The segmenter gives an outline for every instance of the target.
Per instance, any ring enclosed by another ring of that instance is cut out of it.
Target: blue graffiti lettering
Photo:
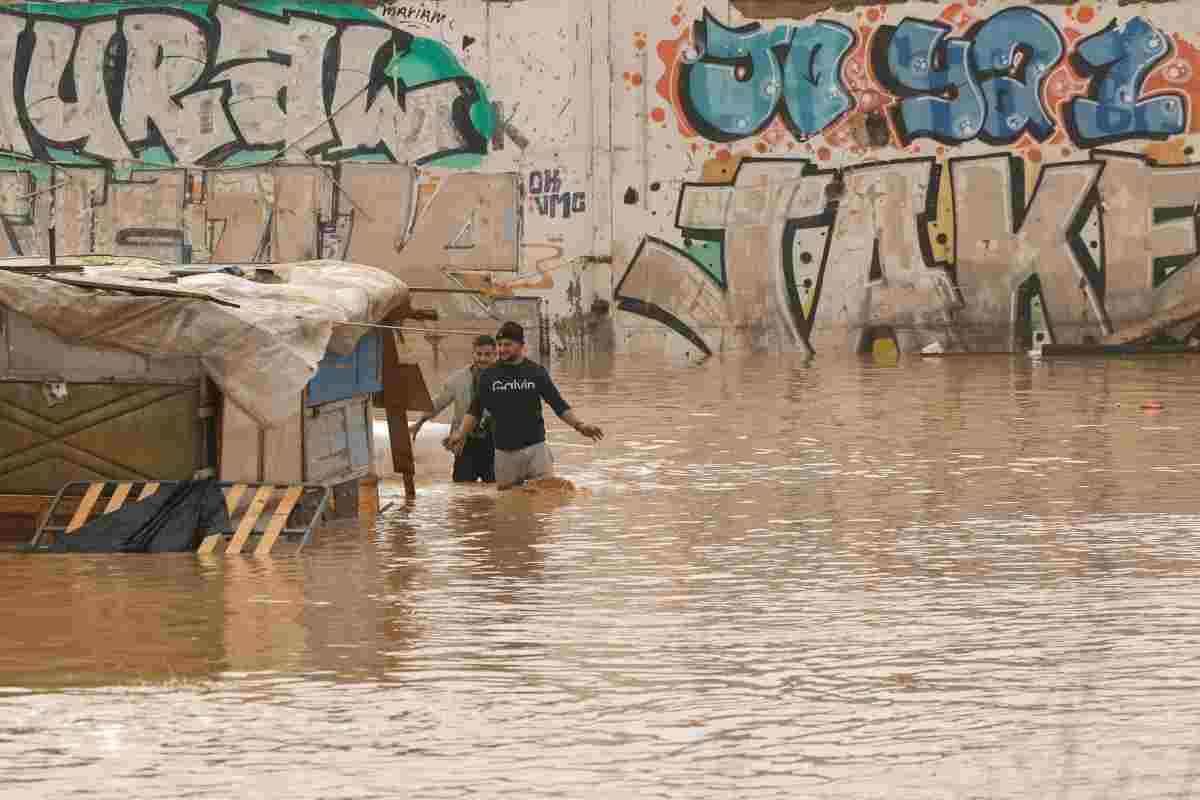
[[[1142,18],[1137,16],[1120,28],[1114,22],[1101,31],[1086,38],[1079,43],[1073,62],[1079,72],[1092,77],[1089,98],[1075,98],[1069,102],[1067,116],[1073,137],[1079,145],[1095,146],[1133,138],[1163,139],[1184,132],[1187,118],[1187,100],[1182,94],[1170,92],[1138,100],[1145,79],[1151,70],[1169,56],[1173,49],[1169,37]]]
[[[783,103],[785,109],[784,120],[794,135],[801,139],[822,131],[853,107],[854,101],[841,80],[841,65],[856,41],[854,32],[842,25],[824,20],[804,27],[780,26],[768,32],[757,24],[729,29],[705,10],[703,19],[695,23],[692,52],[686,54],[679,74],[681,98],[685,117],[691,126],[704,137],[716,141],[733,141],[755,135],[772,122]]]
[[[820,132],[853,107],[853,99],[840,82],[840,71],[843,60],[854,45],[856,35],[849,29],[833,22],[819,21],[812,25],[795,29],[784,69],[784,93],[788,124],[798,137],[810,136]]]
[[[947,38],[950,29],[947,25],[906,18],[884,39],[886,43],[880,78],[901,100],[895,118],[899,134],[905,143],[917,137],[928,137],[947,144],[956,144],[975,138],[983,127],[986,111],[983,93],[970,68],[970,42],[954,37]]]
[[[899,99],[890,111],[902,145],[923,137],[954,146],[977,138],[994,145],[1012,144],[1025,136],[1045,142],[1057,131],[1055,112],[1043,99],[1050,74],[1061,65],[1068,49],[1058,28],[1046,15],[1030,7],[1004,8],[959,37],[947,23],[905,17],[896,27],[886,26],[875,35],[871,56],[873,70],[883,87]],[[826,130],[856,105],[840,72],[857,40],[852,29],[823,19],[805,26],[780,26],[768,31],[757,23],[735,28],[725,26],[706,10],[694,27],[693,40],[677,73],[683,116],[699,134],[713,141],[729,142],[753,136],[768,126],[782,109],[782,120],[796,138],[807,138]],[[1097,146],[1133,138],[1163,139],[1186,131],[1189,108],[1185,94],[1165,91],[1141,98],[1144,81],[1174,51],[1170,37],[1139,16],[1119,27],[1114,23],[1081,41],[1072,59],[1077,72],[1092,79],[1088,96],[1067,101],[1061,115],[1076,146]]]
[[[791,28],[780,27],[768,33],[757,24],[735,29],[727,28],[705,11],[704,19],[695,24],[696,62],[684,65],[681,74],[685,110],[690,123],[707,138],[717,141],[731,141],[753,135],[767,126],[775,115],[783,83],[783,70],[773,47],[787,45],[791,36]]]
[[[1047,113],[1041,99],[1043,84],[1064,56],[1065,48],[1062,38],[1052,21],[1039,12],[1028,8],[1011,8],[997,13],[980,26],[972,36],[972,63],[988,110],[980,137],[992,144],[1009,144],[1026,132],[1039,141],[1044,141],[1054,133],[1056,125]]]

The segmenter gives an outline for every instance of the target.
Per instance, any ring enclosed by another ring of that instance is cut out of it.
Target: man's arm
[[[602,429],[598,426],[585,423],[578,419],[572,410],[569,409],[560,417],[566,422],[576,429],[581,434],[598,442],[604,435]]]
[[[479,418],[469,413],[464,416],[462,425],[460,429],[460,434],[464,437],[475,431]]]
[[[443,387],[441,392],[433,401],[433,406],[432,410],[421,415],[412,427],[412,436],[415,438],[421,427],[427,422],[435,418],[441,413],[453,402],[455,395],[455,376],[451,376]]]
[[[470,406],[463,419],[462,425],[458,431],[450,435],[447,440],[447,446],[456,452],[460,450],[467,436],[474,431],[483,413],[483,386],[479,385],[478,391],[474,392]]]
[[[560,418],[585,437],[598,441],[603,438],[603,431],[597,426],[585,423],[579,419],[569,405],[562,397],[559,391],[547,372],[543,369],[541,378],[538,382],[539,390],[542,397]]]

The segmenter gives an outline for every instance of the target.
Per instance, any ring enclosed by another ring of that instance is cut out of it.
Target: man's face
[[[474,348],[473,354],[474,366],[480,369],[484,369],[494,364],[497,358],[496,347],[492,345],[481,345]]]
[[[523,348],[523,343],[508,339],[503,338],[498,340],[499,352],[499,356],[502,361],[512,361],[518,359],[521,355]]]

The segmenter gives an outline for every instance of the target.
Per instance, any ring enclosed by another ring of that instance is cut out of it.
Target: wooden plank
[[[260,454],[260,428],[254,419],[227,397],[223,397],[220,426],[220,447],[219,476],[222,481],[255,482],[262,480]]]
[[[393,336],[383,336],[383,392],[394,471],[402,475],[406,496],[415,496],[415,469],[411,433],[408,427],[407,409],[416,405],[416,410],[432,410],[432,403],[418,365],[405,363],[400,351],[405,345],[402,337],[393,332]],[[423,396],[418,399],[412,396],[417,391],[423,392]],[[373,436],[373,431],[368,431],[369,435]]]
[[[107,190],[104,203],[93,202],[93,252],[108,253],[118,256],[150,257],[166,262],[180,262],[184,237],[184,206],[186,173],[180,169],[150,170],[134,179],[125,181],[107,179],[104,184]],[[69,179],[77,170],[63,169]]]
[[[47,188],[54,183],[66,183],[61,188],[53,192],[47,192],[36,199],[54,197],[55,233],[58,239],[59,253],[87,253],[96,251],[95,235],[98,227],[97,209],[98,198],[107,196],[105,186],[109,180],[102,170],[72,169],[68,172],[61,168],[53,168],[53,180],[38,181],[37,188]],[[45,227],[40,227],[42,237],[49,234]]]
[[[255,494],[248,508],[242,518],[240,524],[226,549],[226,555],[240,553],[259,517],[274,491],[274,486],[268,485],[259,488]]]
[[[398,251],[394,243],[395,231],[405,229],[390,219],[386,228],[380,219],[372,228],[378,231],[376,249],[369,255],[383,261],[363,261],[348,253],[344,260],[378,266],[414,284],[445,287],[448,283],[444,277],[444,270],[481,270],[516,273],[520,267],[520,248],[517,234],[510,220],[520,212],[520,202],[516,175],[512,173],[456,173],[442,176],[432,196],[418,210],[410,235]],[[387,201],[374,193],[395,193],[401,175],[385,174],[370,182],[353,177],[358,186],[346,188],[355,197],[372,197],[371,213],[376,216]],[[359,219],[355,217],[352,246],[358,242]],[[390,170],[398,172],[397,165]]]
[[[421,411],[432,411],[432,397],[425,380],[420,366],[415,364],[399,364],[389,371],[385,380],[385,404],[398,393],[405,398],[400,402],[406,410]],[[389,383],[394,387],[390,392],[388,387]],[[399,404],[392,401],[391,405]]]
[[[106,514],[119,510],[123,505],[132,488],[132,483],[128,482],[123,482],[117,486],[103,513]]]
[[[255,551],[255,555],[264,555],[269,554],[295,505],[303,492],[303,487],[295,486],[288,489],[275,511],[268,526],[263,535]]]
[[[39,495],[0,495],[0,513],[19,514],[32,514],[39,515],[45,512],[53,501],[53,496]]]
[[[232,517],[243,494],[248,487],[244,484],[237,484],[225,489],[225,497],[228,514]],[[214,553],[217,547],[224,539],[224,533],[213,533],[206,537],[197,549],[197,553],[205,555]]]
[[[155,494],[160,487],[160,484],[156,482],[150,482],[145,484],[138,498],[139,502]]]
[[[227,511],[231,516],[237,508],[237,504],[243,494],[248,487],[244,484],[236,484],[226,490],[226,495]]]
[[[410,229],[416,184],[416,168],[409,165],[368,164],[347,162],[342,166],[339,183],[347,195],[356,198],[370,198],[370,219],[354,210],[353,217],[353,233],[343,258],[350,262],[375,266],[403,276],[406,282],[414,279],[410,271],[394,271],[391,266],[397,259],[397,235]],[[424,277],[428,283],[440,287],[448,285],[446,278],[433,264],[447,261],[444,255],[439,261],[426,264]],[[462,210],[466,213],[475,206],[469,206]],[[448,243],[449,237],[441,245]]]
[[[21,539],[28,539],[26,533],[31,537],[46,520],[46,515],[54,499],[52,496],[36,495],[0,495],[0,539],[5,538],[5,528],[18,530]],[[54,536],[48,532],[49,537]]]
[[[271,217],[273,229],[271,237],[271,261],[280,262],[309,261],[318,257],[320,235],[319,230],[320,217],[328,217],[332,202],[333,182],[323,180],[323,169],[301,166],[276,167],[272,172],[274,180],[274,212]]]
[[[222,533],[215,533],[208,536],[203,540],[196,553],[204,555],[212,554],[217,546],[224,537]]]
[[[433,411],[432,398],[415,354],[400,332],[390,330],[380,337],[383,346],[381,378],[385,405],[426,412]],[[404,322],[401,312],[393,312],[384,322],[399,325]]]
[[[411,435],[405,410],[389,406],[386,411],[389,433],[389,437],[394,471],[402,476],[404,484],[406,496],[415,496],[415,463]]]
[[[358,481],[358,513],[361,518],[372,519],[380,513],[379,491],[378,487],[379,483],[378,477],[372,474]]]
[[[240,169],[208,172],[209,191],[204,213],[218,231],[209,260],[214,263],[255,261],[267,233],[266,225],[271,208],[265,194],[274,192],[274,174],[260,170]]]
[[[280,484],[287,483],[299,483],[304,481],[302,444],[303,438],[303,423],[300,398],[296,398],[296,413],[273,427],[264,430],[263,445],[263,481]]]
[[[84,524],[97,501],[107,482],[100,481],[92,483],[85,493],[71,520],[66,529],[67,534],[73,532]]]

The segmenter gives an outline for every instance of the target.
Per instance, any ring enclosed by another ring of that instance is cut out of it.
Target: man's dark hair
[[[497,340],[504,339],[524,343],[524,333],[521,325],[513,321],[506,321],[500,328],[496,336]]]
[[[493,336],[487,335],[480,335],[475,338],[473,345],[475,347],[495,346],[496,342]]]

